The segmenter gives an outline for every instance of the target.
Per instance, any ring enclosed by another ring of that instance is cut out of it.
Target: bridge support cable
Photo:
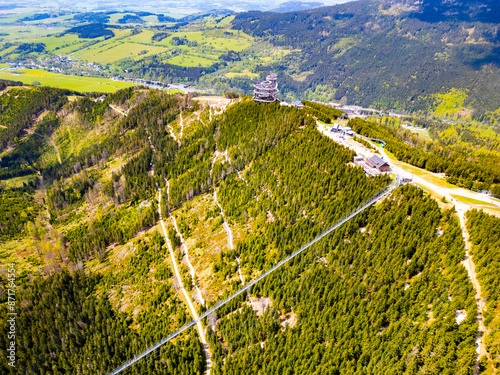
[[[258,282],[295,257],[342,225],[362,212],[402,184],[398,176],[396,180],[381,191],[367,200],[355,209],[347,214],[336,223],[309,242],[297,250],[287,257],[276,264],[271,268],[241,288],[233,294],[222,301],[218,302],[216,305],[199,316],[199,318],[188,323],[184,326],[163,339],[109,373],[108,375],[117,375],[129,367],[157,349],[180,334],[196,324],[203,319],[241,294],[245,292]]]

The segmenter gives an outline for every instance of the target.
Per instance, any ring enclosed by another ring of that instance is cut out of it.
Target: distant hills
[[[487,22],[498,23],[500,19],[500,2],[496,0],[437,0],[424,0],[419,6],[420,15],[419,19],[430,22],[437,22],[447,20],[458,20],[472,22]]]
[[[317,93],[318,86],[332,98],[338,100],[345,98],[351,103],[403,109],[411,111],[432,110],[438,94],[445,95],[456,89],[464,93],[466,99],[461,103],[453,103],[468,108],[477,116],[496,111],[500,106],[500,33],[498,26],[500,15],[498,2],[490,0],[460,1],[426,0],[419,2],[403,0],[362,0],[340,5],[280,14],[256,11],[239,14],[233,22],[234,27],[254,36],[266,38],[277,47],[300,50],[290,56],[290,60],[265,69],[273,69],[279,73],[284,91]]]
[[[208,11],[200,12],[182,17],[183,18],[174,18],[170,16],[162,14],[156,14],[148,12],[128,12],[124,14],[124,16],[117,21],[120,24],[126,24],[131,23],[136,24],[140,24],[145,22],[142,17],[149,16],[156,16],[159,22],[190,22],[204,18],[215,17],[222,17],[234,14],[236,13],[229,9],[215,9]],[[120,13],[116,11],[110,11],[106,12],[93,12],[81,13],[74,15],[73,20],[81,22],[87,22],[108,23],[109,21],[110,15]],[[41,14],[36,16],[40,19],[47,18],[50,16],[46,14]],[[304,4],[322,4],[320,3],[301,3]]]
[[[211,11],[207,2],[200,12],[183,17],[143,11],[119,12],[115,10],[72,14],[70,21],[59,19],[51,21],[59,27],[67,27],[66,33],[78,34],[82,38],[113,38],[115,28],[134,29],[133,33],[140,33],[146,27],[156,35],[128,41],[148,52],[151,46],[171,33],[202,30],[211,40],[206,40],[205,50],[172,50],[171,54],[145,53],[138,61],[131,59],[120,66],[135,76],[170,82],[179,79],[205,87],[251,93],[254,79],[275,71],[279,77],[281,93],[286,100],[305,99],[332,100],[367,106],[411,112],[428,112],[479,119],[495,124],[500,122],[500,0],[361,0],[333,6],[321,7],[322,2],[287,1],[267,12],[257,11],[238,13],[221,6]],[[21,18],[19,22],[27,23],[56,16],[45,12]],[[242,41],[248,33],[258,48],[240,47],[236,39]],[[6,43],[2,60],[26,58],[26,53],[15,57]],[[235,15],[221,24],[205,23],[204,19]],[[156,50],[165,52],[165,42],[172,48],[178,45],[167,40]],[[206,57],[208,49],[213,49],[209,60],[200,57],[200,53]],[[245,34],[231,34],[230,29],[242,30]],[[188,53],[185,61],[176,55]]]
[[[324,6],[324,4],[320,2],[312,2],[292,1],[287,1],[272,9],[269,11],[276,12],[291,12],[311,9],[316,8],[323,6]]]
[[[221,17],[230,15],[235,14],[235,12],[229,9],[215,9],[206,12],[202,12],[191,15],[186,16],[178,20],[178,21],[183,22],[191,22],[200,19],[211,17]]]

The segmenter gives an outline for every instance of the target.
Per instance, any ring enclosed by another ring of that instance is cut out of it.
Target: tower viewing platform
[[[254,95],[253,100],[259,102],[264,102],[268,103],[273,102],[277,100],[276,95],[278,91],[277,75],[274,73],[270,73],[266,78],[266,80],[258,83],[254,85]]]

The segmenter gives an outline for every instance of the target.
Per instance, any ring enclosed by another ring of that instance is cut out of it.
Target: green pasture
[[[230,31],[231,35],[217,34],[213,35],[211,31],[178,31],[159,42],[154,44],[169,46],[184,49],[194,50],[206,47],[219,51],[232,50],[239,52],[251,46],[252,42],[251,37],[249,37],[244,34],[239,35]],[[184,38],[190,41],[196,41],[199,45],[196,47],[182,46],[172,46],[171,41],[173,37]]]
[[[79,38],[77,34],[66,34],[61,36],[56,36],[56,35],[45,38],[41,42],[45,44],[47,50],[53,51],[57,48],[59,49],[77,44],[81,44],[89,41],[92,39],[83,39]],[[40,42],[36,40],[32,40],[28,42]],[[103,40],[103,37],[98,39]]]
[[[57,87],[82,92],[114,92],[119,89],[134,86],[134,84],[123,82],[117,82],[106,78],[73,76],[48,72],[41,70],[34,70],[26,69],[13,72],[0,71],[0,79],[21,81],[27,84],[31,84],[36,81],[45,86]]]
[[[228,78],[249,78],[254,79],[259,77],[260,76],[256,73],[253,73],[246,69],[245,69],[240,72],[229,72],[224,75]]]
[[[73,55],[79,57],[84,60],[105,64],[116,62],[125,58],[140,58],[151,55],[159,54],[167,51],[167,49],[163,47],[154,46],[132,43],[115,42],[109,48],[97,50],[99,49],[88,48],[77,51]]]
[[[220,20],[217,24],[217,26],[222,27],[226,26],[232,22],[234,20],[235,16],[233,14],[232,16],[228,16]]]
[[[38,39],[46,37],[49,35],[56,34],[64,31],[64,28],[59,27],[51,28],[44,28],[37,26],[8,25],[6,26],[1,26],[0,31],[1,34],[9,34],[0,37],[0,42],[19,42],[32,39]],[[40,42],[44,42],[41,39]]]
[[[13,46],[9,47],[1,51],[0,52],[0,56],[5,56],[9,54],[14,51],[17,47],[18,46]]]
[[[130,36],[124,39],[125,42],[140,43],[153,43],[152,40],[152,36],[156,33],[150,30],[144,29],[138,34]]]
[[[198,66],[207,67],[215,63],[217,60],[212,60],[205,58],[193,55],[187,54],[181,54],[183,55],[178,55],[166,60],[170,64],[188,67],[196,67]]]

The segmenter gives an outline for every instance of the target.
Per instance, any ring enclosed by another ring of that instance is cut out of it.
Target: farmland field
[[[55,28],[44,28],[36,26],[23,26],[17,25],[7,26],[1,25],[1,34],[9,34],[0,37],[0,42],[16,42],[21,41],[23,42],[28,39],[41,38],[47,37],[49,35],[58,33],[63,31],[65,29],[59,27]]]
[[[178,55],[165,61],[171,64],[176,65],[190,67],[194,67],[198,66],[207,67],[217,62],[217,59],[211,60],[207,58],[186,54],[181,54],[183,55]]]
[[[245,69],[240,72],[229,72],[224,75],[228,78],[242,77],[249,78],[258,78],[258,74],[257,73],[253,73],[246,69]]]
[[[71,56],[79,57],[84,60],[105,64],[112,63],[125,58],[138,58],[161,53],[167,51],[164,47],[160,47],[140,44],[136,43],[121,43],[119,42],[108,45],[106,49],[88,48],[77,51],[71,54]]]
[[[36,81],[43,85],[73,90],[83,92],[114,92],[122,88],[134,86],[132,83],[118,82],[105,78],[73,76],[48,72],[40,70],[32,70],[26,69],[13,72],[0,71],[0,79],[20,81],[24,83],[31,84]]]

